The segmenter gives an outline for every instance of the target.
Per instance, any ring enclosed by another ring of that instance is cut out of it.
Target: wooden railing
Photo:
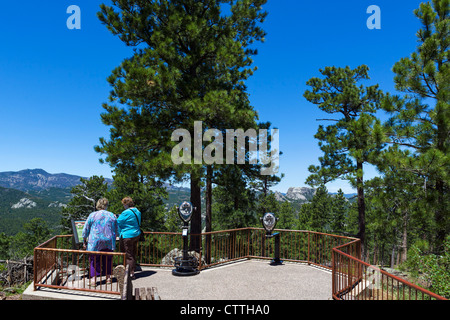
[[[189,235],[189,237],[199,237],[201,245],[199,249],[199,268],[202,269],[244,258],[272,259],[275,251],[273,239],[266,238],[265,230],[261,228],[242,228],[202,233],[198,235]],[[303,262],[331,269],[331,248],[356,239],[353,238],[309,231],[289,230],[278,229],[273,232],[280,233],[280,258],[285,261]],[[169,267],[173,266],[166,257],[176,247],[180,253],[183,245],[181,233],[157,232],[145,232],[145,241],[139,243],[138,250],[138,260],[141,265],[148,266],[160,266]]]
[[[444,299],[444,298],[361,261],[360,239],[310,231],[288,230],[276,229],[280,236],[280,260],[305,263],[332,270],[332,298],[339,300],[374,299],[380,300],[393,299],[407,300],[418,299]],[[125,254],[118,252],[111,253],[71,250],[71,235],[54,237],[34,250],[34,283],[35,289],[42,287],[59,288],[117,294],[121,293],[113,275],[108,283],[107,276],[94,277],[95,286],[89,286],[91,279],[89,272],[90,264],[89,257],[100,255],[100,264],[111,264],[111,268],[120,265],[125,265]],[[199,270],[242,259],[273,259],[275,254],[274,239],[266,237],[265,229],[260,228],[243,228],[220,231],[207,232],[196,235],[189,235],[189,237],[199,237],[200,248],[190,254],[196,254],[199,264]],[[164,232],[145,232],[145,241],[139,242],[137,253],[138,263],[143,266],[173,267],[173,260],[168,259],[172,255],[180,256],[183,244],[182,233]]]
[[[121,265],[125,266],[125,253],[115,252],[99,252],[69,249],[72,247],[72,235],[66,236],[56,236],[44,243],[34,249],[34,289],[41,287],[57,289],[63,289],[111,294],[117,295],[120,294],[119,283],[114,275],[114,269],[117,265]],[[91,271],[91,267],[100,271],[100,276]]]
[[[336,247],[332,249],[332,285],[333,299],[340,300],[446,300],[445,298],[393,275],[379,268],[366,263],[360,259],[360,242],[357,240]]]

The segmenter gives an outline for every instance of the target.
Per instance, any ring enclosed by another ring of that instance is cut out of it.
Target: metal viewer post
[[[276,233],[272,234],[272,233],[275,228],[277,222],[278,222],[279,218],[276,218],[274,214],[272,213],[267,213],[261,218],[260,218],[264,228],[266,231],[266,238],[275,238],[275,250],[274,257],[270,264],[274,266],[283,264],[283,262],[280,258],[280,233]]]
[[[176,257],[174,263],[175,269],[172,270],[172,274],[176,276],[191,276],[199,274],[198,265],[198,261],[195,257],[189,256],[188,251],[188,236],[189,222],[192,216],[193,210],[191,203],[187,202],[183,202],[178,209],[178,213],[184,224],[182,228],[183,246],[183,253],[182,257]]]

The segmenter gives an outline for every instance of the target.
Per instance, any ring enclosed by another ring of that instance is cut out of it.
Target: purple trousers
[[[113,256],[109,255],[94,254],[89,256],[90,266],[90,277],[111,275],[112,273],[112,257]],[[102,252],[112,252],[114,251],[107,249],[103,249],[105,250],[99,250]]]

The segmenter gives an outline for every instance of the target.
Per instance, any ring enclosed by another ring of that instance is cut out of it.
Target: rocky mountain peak
[[[311,199],[314,195],[316,190],[312,188],[304,187],[290,187],[285,195],[289,198],[295,200],[301,200],[306,201]]]
[[[311,200],[314,195],[316,190],[314,188],[302,187],[290,187],[287,192],[287,193],[284,194],[280,192],[276,191],[275,193],[275,197],[278,201],[301,202],[306,202]]]
[[[36,207],[36,202],[33,201],[27,198],[21,198],[20,201],[16,203],[11,206],[12,209],[27,208],[31,208]]]
[[[55,174],[51,174],[42,169],[26,169],[16,172],[0,172],[0,187],[11,188],[27,192],[33,190],[38,191],[54,187],[55,188],[67,188],[79,184],[80,176],[72,175],[61,173]]]

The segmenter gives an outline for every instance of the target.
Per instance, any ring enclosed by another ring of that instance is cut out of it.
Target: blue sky
[[[51,173],[64,172],[83,176],[100,175],[111,177],[110,166],[98,162],[100,156],[93,149],[101,137],[109,137],[109,129],[101,123],[102,103],[107,101],[110,88],[105,80],[111,72],[125,58],[132,54],[132,50],[111,34],[96,18],[100,3],[109,3],[109,0],[49,0],[37,1],[25,0],[2,3],[0,10],[1,47],[0,52],[0,150],[0,171],[16,171],[29,168],[41,168]],[[400,59],[410,55],[416,48],[415,32],[420,28],[420,23],[413,13],[422,0],[353,0],[337,1],[269,0],[265,8],[269,14],[263,27],[268,34],[265,43],[256,45],[260,53],[253,59],[258,70],[247,83],[252,105],[259,113],[261,121],[269,121],[280,130],[280,148],[283,152],[280,162],[280,171],[285,173],[285,179],[274,189],[285,193],[289,187],[305,185],[308,165],[317,164],[321,152],[314,137],[323,114],[303,97],[307,80],[320,75],[318,70],[327,66],[355,67],[361,64],[369,65],[371,80],[364,85],[378,84],[385,92],[394,92],[392,65]],[[70,15],[66,11],[71,4],[81,8],[81,30],[69,30],[65,24]],[[371,4],[381,8],[381,29],[369,30],[365,24],[370,15],[365,12]],[[345,181],[337,181],[326,186],[331,193],[341,188],[347,193],[354,192]],[[369,179],[377,173],[370,167],[367,172]]]

